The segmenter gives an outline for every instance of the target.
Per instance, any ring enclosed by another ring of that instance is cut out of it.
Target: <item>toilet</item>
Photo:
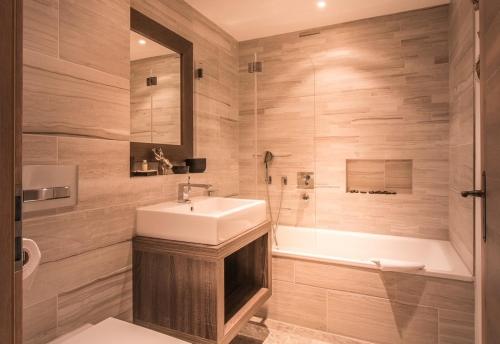
[[[95,325],[88,324],[49,343],[50,344],[140,344],[190,344],[187,342],[140,326],[113,318],[109,318]]]

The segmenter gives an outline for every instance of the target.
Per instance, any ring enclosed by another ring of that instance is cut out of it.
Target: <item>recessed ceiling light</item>
[[[317,3],[317,7],[321,9],[325,8],[327,4],[326,5],[326,1],[322,0],[319,0]]]
[[[146,44],[146,40],[142,39],[139,39],[138,42],[140,45],[145,45]]]

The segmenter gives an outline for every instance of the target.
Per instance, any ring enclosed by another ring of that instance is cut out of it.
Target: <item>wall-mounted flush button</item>
[[[302,189],[314,189],[314,173],[312,172],[298,172],[297,175],[297,188]]]
[[[59,165],[25,165],[23,168],[23,211],[26,213],[45,210],[72,207],[76,206],[78,199],[78,166],[72,165],[67,166]]]

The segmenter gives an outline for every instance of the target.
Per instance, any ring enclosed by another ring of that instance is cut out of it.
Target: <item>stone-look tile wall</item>
[[[474,283],[399,273],[381,272],[377,270],[283,258],[273,257],[273,296],[261,310],[259,315],[286,322],[378,344],[412,343],[417,344],[474,344]]]
[[[473,212],[474,202],[472,198],[465,199],[460,196],[461,191],[474,189],[474,74],[473,70],[475,45],[474,40],[474,12],[472,2],[461,0],[452,0],[450,7],[450,158],[450,182],[449,193],[450,239],[469,269],[473,271],[474,239],[474,223]]]
[[[24,343],[43,343],[87,323],[95,323],[113,315],[131,319],[131,240],[135,226],[135,208],[140,205],[175,199],[176,185],[185,180],[185,176],[164,176],[145,178],[129,178],[130,99],[129,86],[129,7],[133,7],[194,42],[195,65],[205,68],[204,79],[195,81],[195,151],[197,156],[208,158],[207,174],[192,176],[196,182],[211,182],[222,196],[238,193],[238,43],[182,1],[137,0],[82,1],[64,0],[25,0],[24,136],[24,164],[79,164],[79,202],[75,208],[25,216],[24,236],[35,240],[41,248],[43,259],[32,285],[24,294]]]
[[[240,193],[247,197],[264,197],[264,167],[261,154],[267,149],[278,155],[292,154],[288,157],[276,157],[270,170],[274,180],[271,190],[274,212],[278,204],[281,175],[288,175],[289,183],[285,190],[281,224],[320,227],[448,240],[449,146],[449,83],[448,44],[449,6],[428,9],[364,20],[312,30],[302,38],[297,32],[240,43]],[[413,186],[411,194],[399,194],[395,196],[346,194],[346,163],[347,159],[413,160]],[[316,189],[308,191],[310,198],[307,202],[300,197],[303,191],[296,188],[297,171],[315,172]],[[253,60],[255,52],[263,65],[263,73],[247,74],[247,63]],[[257,123],[254,122],[254,94],[257,89]]]

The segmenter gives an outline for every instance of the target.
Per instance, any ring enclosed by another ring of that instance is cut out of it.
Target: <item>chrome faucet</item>
[[[178,202],[181,203],[189,203],[191,202],[190,197],[191,188],[202,188],[206,189],[209,193],[210,196],[210,190],[213,186],[210,184],[193,184],[189,181],[191,177],[189,175],[187,183],[182,183],[178,184]]]

